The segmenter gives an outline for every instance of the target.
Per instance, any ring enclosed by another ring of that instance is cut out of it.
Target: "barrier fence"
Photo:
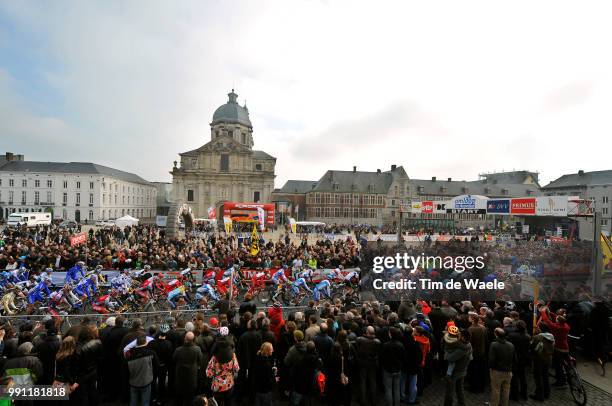
[[[72,314],[57,316],[60,320],[59,325],[60,332],[64,333],[72,326],[80,324],[85,320],[100,326],[110,317],[114,317],[121,316],[125,318],[129,327],[130,321],[139,318],[142,322],[144,327],[147,328],[152,325],[158,325],[165,322],[166,317],[171,316],[176,319],[181,318],[187,321],[193,320],[196,314],[203,314],[206,322],[212,317],[218,316],[218,311],[210,309],[181,309],[179,310],[167,310],[144,312],[131,312],[100,314],[99,313],[77,314]],[[27,323],[41,323],[50,315],[41,314],[43,315],[12,315],[0,317],[2,323],[10,322],[10,324],[18,329]],[[307,306],[288,306],[282,308],[283,317],[286,319],[290,313],[307,310]],[[266,311],[270,307],[258,306],[257,311]],[[236,322],[238,317],[237,312],[238,308],[233,308],[236,312],[235,320]]]

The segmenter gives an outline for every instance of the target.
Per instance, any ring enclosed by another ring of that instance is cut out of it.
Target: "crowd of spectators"
[[[464,389],[490,397],[491,405],[508,405],[508,400],[533,399],[544,402],[550,395],[549,371],[555,371],[555,385],[566,385],[560,364],[569,351],[568,334],[570,330],[563,306],[553,310],[543,305],[539,306],[537,330],[531,335],[531,311],[526,306],[510,310],[504,302],[482,303],[415,302],[346,304],[337,301],[317,306],[313,301],[304,309],[288,311],[276,306],[259,311],[250,303],[243,303],[236,313],[233,309],[214,315],[176,313],[147,326],[138,318],[110,317],[100,326],[87,319],[63,332],[58,332],[56,320],[48,318],[42,323],[24,323],[17,329],[7,322],[0,329],[1,370],[5,384],[11,380],[40,385],[65,384],[70,392],[70,405],[118,404],[144,405],[155,404],[198,405],[211,404],[228,405],[317,404],[344,405],[359,404],[363,406],[413,404],[426,397],[432,383],[441,379],[445,382],[444,405],[465,405]],[[593,324],[604,323],[611,314],[604,303],[598,303],[590,316]]]

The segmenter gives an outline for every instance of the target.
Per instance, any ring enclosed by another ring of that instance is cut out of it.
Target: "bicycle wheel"
[[[587,401],[587,394],[581,379],[575,367],[571,366],[567,368],[567,375],[568,383],[573,400],[578,405],[582,406],[586,405]]]

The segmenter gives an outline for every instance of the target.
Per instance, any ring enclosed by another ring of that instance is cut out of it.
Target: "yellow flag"
[[[259,238],[256,227],[256,223],[253,224],[253,229],[252,233],[251,240],[250,252],[251,256],[256,256],[259,252]]]

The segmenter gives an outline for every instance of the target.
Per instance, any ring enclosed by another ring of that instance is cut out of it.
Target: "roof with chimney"
[[[586,172],[582,171],[572,174],[567,174],[562,176],[543,187],[543,189],[564,188],[570,188],[583,187],[589,185],[608,185],[612,184],[612,170],[605,170],[599,171]]]
[[[434,178],[428,180],[416,179],[411,179],[410,182],[415,188],[419,195],[440,196],[457,196],[465,194],[480,195],[489,197],[530,196],[535,196],[540,194],[540,189],[538,185],[531,184],[513,183],[488,183],[484,180],[476,181],[456,181],[445,179],[441,180]]]
[[[347,171],[329,170],[322,176],[311,191],[315,192],[357,193],[387,194],[395,178],[404,178],[408,179],[407,175],[403,167],[392,166],[392,169],[384,172],[379,170],[375,172],[357,171],[355,167],[353,171]]]

